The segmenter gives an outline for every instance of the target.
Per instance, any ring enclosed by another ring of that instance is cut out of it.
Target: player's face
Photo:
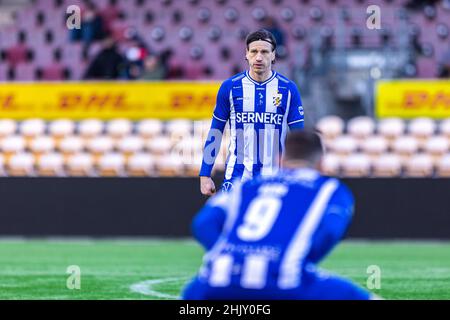
[[[275,58],[275,51],[272,51],[272,45],[266,41],[258,40],[260,41],[255,41],[250,43],[247,51],[246,52],[246,57],[248,61],[251,71],[257,74],[263,74],[268,72],[271,70],[272,62]]]

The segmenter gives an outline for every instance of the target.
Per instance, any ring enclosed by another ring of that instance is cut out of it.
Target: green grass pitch
[[[185,283],[197,270],[201,261],[202,250],[195,242],[188,240],[55,240],[14,240],[2,239],[0,243],[0,299],[176,299]],[[368,266],[375,265],[381,269],[381,289],[371,290],[386,299],[450,299],[450,242],[354,242],[346,241],[337,247],[321,266],[325,269],[350,278],[365,287],[369,275],[367,271]],[[80,267],[81,275],[81,289],[68,289],[66,283],[70,274],[66,273],[69,265],[76,265]]]

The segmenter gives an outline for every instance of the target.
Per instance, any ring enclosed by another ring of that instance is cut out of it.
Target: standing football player
[[[200,188],[203,195],[213,195],[216,191],[216,187],[210,176],[217,155],[219,151],[225,126],[228,121],[230,130],[230,141],[222,190],[229,191],[236,180],[247,180],[259,175],[266,176],[277,172],[284,146],[285,137],[288,129],[302,129],[304,125],[304,113],[299,91],[295,83],[272,69],[276,53],[276,42],[274,36],[266,30],[262,29],[248,35],[246,39],[246,58],[249,66],[249,70],[236,75],[223,82],[218,92],[210,130],[204,147],[202,164],[200,172]]]

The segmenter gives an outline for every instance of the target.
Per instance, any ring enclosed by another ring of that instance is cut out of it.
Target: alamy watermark
[[[378,30],[381,29],[381,8],[377,5],[371,5],[367,7],[366,12],[369,16],[367,17],[366,24],[367,28],[371,30],[376,29]]]
[[[81,289],[81,268],[77,265],[71,265],[67,267],[66,272],[70,276],[67,278],[66,285],[67,289],[72,290],[76,289],[79,290]]]
[[[81,10],[79,6],[75,5],[71,5],[67,7],[66,12],[69,16],[68,16],[66,21],[66,25],[69,30],[77,29],[81,29]]]
[[[379,266],[375,265],[371,265],[367,267],[366,272],[369,275],[367,279],[366,284],[367,288],[371,290],[376,289],[381,289],[381,269]]]
[[[370,5],[366,8],[366,12],[368,16],[366,20],[366,27],[371,30],[377,30],[381,29],[381,10],[380,6],[376,5]],[[66,12],[68,15],[66,22],[66,25],[69,30],[76,29],[81,29],[81,8],[77,5],[71,5],[67,7]]]

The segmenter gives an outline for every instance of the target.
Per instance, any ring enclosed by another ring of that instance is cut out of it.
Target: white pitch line
[[[187,277],[180,277],[176,278],[168,278],[156,279],[148,280],[137,283],[130,286],[130,291],[138,293],[145,295],[152,296],[165,299],[174,299],[178,300],[181,297],[173,295],[164,293],[157,291],[152,288],[155,285],[163,283],[172,282],[183,280],[187,280]]]
[[[62,269],[57,270],[43,271],[33,271],[35,270],[26,271],[18,270],[20,271],[10,270],[4,270],[0,271],[0,276],[59,276],[66,271]],[[106,277],[111,276],[143,276],[148,275],[148,271],[136,272],[126,272],[128,273],[120,272],[102,272],[104,271],[97,272],[95,271],[91,272],[85,271],[84,273],[82,268],[82,275],[85,276]]]

